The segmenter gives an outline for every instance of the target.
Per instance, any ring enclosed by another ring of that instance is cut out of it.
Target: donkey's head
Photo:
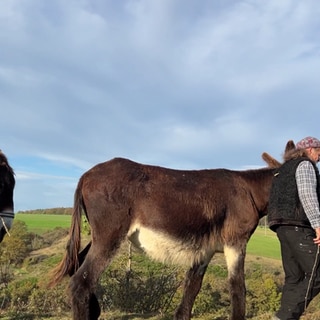
[[[15,184],[14,172],[8,162],[7,158],[0,149],[0,243],[4,236],[9,230],[12,224],[14,216],[14,208],[13,195]]]

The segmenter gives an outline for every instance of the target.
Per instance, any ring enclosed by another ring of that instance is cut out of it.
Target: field
[[[247,253],[252,255],[275,259],[281,259],[280,250],[279,240],[274,232],[267,228],[262,227],[258,227],[252,236],[248,244]]]
[[[262,227],[258,227],[255,232],[252,236],[248,244],[247,253],[252,255],[275,259],[280,259],[280,251],[279,242],[274,232],[273,232],[267,228]],[[28,231],[40,234],[44,233],[57,227],[69,228],[71,219],[70,215],[42,214],[24,214],[17,214],[15,218],[18,220],[24,221],[28,227]]]
[[[71,219],[70,215],[43,214],[31,214],[19,213],[15,215],[15,219],[25,222],[27,226],[29,232],[40,234],[51,230],[57,227],[69,228]]]

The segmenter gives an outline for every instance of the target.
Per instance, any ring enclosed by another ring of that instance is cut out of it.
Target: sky
[[[260,154],[265,151],[281,161],[286,142],[291,139],[296,142],[306,136],[320,137],[319,127],[320,75],[320,4],[318,0],[129,0],[0,0],[0,148],[6,155],[15,172],[16,182],[14,201],[16,211],[73,206],[73,193],[80,176],[96,164],[117,157],[124,157],[138,162],[178,169],[191,169],[226,168],[236,170],[246,170],[265,166]]]

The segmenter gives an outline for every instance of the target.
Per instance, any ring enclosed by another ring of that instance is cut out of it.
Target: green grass
[[[49,231],[57,227],[68,228],[70,227],[71,217],[70,215],[65,215],[43,214],[24,214],[26,213],[21,214],[17,213],[15,219],[25,222],[27,226],[29,232],[33,232],[39,234]]]
[[[262,227],[258,227],[254,233],[249,241],[247,248],[247,253],[254,255],[259,256],[276,259],[281,259],[280,248],[279,240],[274,232],[267,228]]]

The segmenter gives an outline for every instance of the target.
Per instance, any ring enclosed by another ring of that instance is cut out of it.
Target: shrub
[[[9,263],[5,262],[0,262],[0,289],[3,288],[7,287],[8,283],[13,279],[13,270]]]
[[[34,278],[28,278],[11,282],[8,287],[8,291],[10,299],[10,309],[14,311],[15,310],[24,311],[28,310],[29,297],[32,293],[33,291],[37,289],[37,279],[33,277]]]
[[[70,307],[67,300],[65,296],[65,290],[60,287],[56,287],[56,288],[48,290],[47,288],[38,288],[37,290],[33,290],[29,298],[29,304],[28,311],[36,315],[53,315],[57,316],[66,312],[66,311],[70,311]]]
[[[247,274],[247,305],[248,315],[252,317],[262,313],[270,311],[272,312],[278,309],[280,305],[281,291],[274,274],[265,272],[264,273],[260,265],[256,265],[255,271],[251,273]]]
[[[46,232],[42,234],[42,238],[45,246],[50,246],[68,235],[69,232],[68,229],[60,227],[57,227],[52,230]]]
[[[222,287],[218,288],[213,288],[210,283],[204,283],[196,299],[193,309],[193,314],[197,316],[207,313],[214,313],[222,308],[225,308],[226,302],[223,302],[221,292]]]
[[[31,250],[32,234],[28,233],[26,224],[22,221],[16,220],[13,224],[12,228],[10,231],[10,236],[6,236],[1,244],[0,251],[0,262],[3,262],[11,264],[18,265],[22,263],[25,257],[27,257]]]
[[[101,298],[101,305],[104,310],[112,310],[117,309],[126,312],[142,313],[142,314],[158,312],[164,312],[169,308],[172,298],[180,284],[176,274],[164,268],[163,272],[160,274],[154,273],[153,271],[141,272],[110,270],[103,275],[98,292]]]

